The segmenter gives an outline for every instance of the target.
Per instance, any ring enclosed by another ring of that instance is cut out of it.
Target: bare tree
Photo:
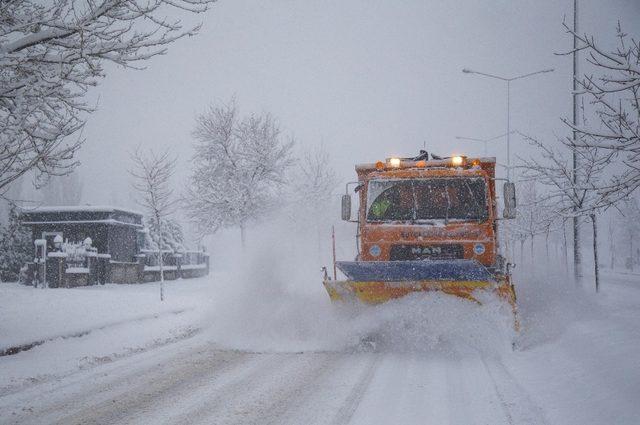
[[[291,213],[293,220],[301,224],[305,228],[309,228],[310,223],[315,229],[319,256],[322,249],[322,229],[329,229],[333,210],[331,203],[333,199],[333,192],[337,185],[338,181],[336,174],[331,165],[330,155],[322,144],[314,149],[306,152],[296,168],[292,178]]]
[[[515,220],[510,229],[512,238],[520,243],[521,255],[522,261],[524,244],[528,238],[530,242],[530,249],[531,261],[535,262],[535,237],[541,235],[545,235],[546,252],[548,258],[548,235],[555,225],[557,214],[545,195],[540,194],[535,182],[531,180],[526,180],[518,184],[519,201],[518,204],[518,213]]]
[[[598,244],[597,235],[597,214],[610,205],[604,206],[600,204],[601,199],[598,192],[598,188],[603,178],[604,171],[611,161],[614,152],[605,152],[593,147],[571,146],[572,140],[563,140],[564,145],[575,152],[579,159],[580,168],[575,170],[576,176],[569,160],[560,152],[526,135],[527,140],[542,153],[543,160],[532,159],[524,160],[526,170],[525,175],[549,187],[549,191],[544,198],[546,202],[556,205],[557,214],[563,217],[586,217],[592,222],[595,283],[596,292],[599,288]]]
[[[194,35],[200,27],[184,28],[179,18],[171,19],[164,17],[171,9],[186,13],[201,13],[215,0],[11,0],[0,2],[0,145],[0,193],[12,182],[29,171],[35,171],[38,176],[65,175],[77,165],[74,155],[83,142],[80,132],[87,116],[94,108],[84,101],[84,95],[106,74],[103,64],[109,62],[131,68],[141,68],[144,61],[166,52],[169,44],[183,37]]]
[[[253,114],[240,119],[235,100],[226,105],[220,106],[212,106],[205,112],[196,117],[196,126],[193,132],[195,153],[192,159],[193,171],[184,197],[189,217],[202,234],[210,234],[221,228],[239,226],[243,248],[245,244],[246,223],[260,219],[268,211],[275,206],[276,201],[280,198],[280,189],[286,184],[286,172],[294,163],[291,152],[294,141],[284,141],[278,123],[269,113]]]
[[[619,223],[622,228],[624,235],[622,239],[624,241],[628,255],[625,260],[625,267],[632,270],[635,264],[640,264],[640,245],[637,243],[640,236],[640,201],[635,197],[631,196],[622,201],[619,206]]]
[[[618,46],[614,51],[606,51],[596,41],[593,36],[577,34],[565,24],[566,30],[580,42],[577,50],[586,52],[587,61],[592,67],[596,75],[586,74],[578,81],[579,93],[585,94],[597,119],[594,125],[577,125],[565,119],[564,122],[581,136],[575,142],[577,147],[594,148],[611,152],[617,156],[618,160],[612,168],[613,175],[612,179],[604,179],[597,185],[598,200],[592,204],[593,208],[605,207],[625,198],[640,186],[640,41],[625,34],[618,22],[617,30]]]
[[[148,217],[158,230],[158,258],[160,277],[160,299],[164,301],[164,287],[163,258],[162,251],[165,244],[163,228],[165,222],[173,212],[176,204],[170,182],[175,170],[176,159],[171,157],[168,151],[158,154],[152,151],[146,153],[138,149],[130,155],[135,167],[129,172],[133,179],[132,187],[138,192],[137,202],[145,211]]]

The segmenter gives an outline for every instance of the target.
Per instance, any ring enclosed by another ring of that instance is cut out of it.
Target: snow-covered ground
[[[88,367],[113,360],[190,336],[201,329],[210,304],[211,287],[216,278],[213,274],[207,278],[165,281],[165,302],[159,302],[159,283],[120,285],[113,284],[69,289],[38,289],[13,283],[0,283],[0,351],[33,343],[40,344],[29,350],[13,355],[0,357],[0,394],[27,384],[55,379]]]
[[[298,423],[573,424],[638,424],[640,385],[640,278],[636,275],[607,273],[600,294],[579,290],[556,273],[549,276],[522,271],[518,278],[520,314],[523,328],[519,337],[520,349],[512,352],[504,311],[489,302],[484,307],[448,297],[432,297],[428,303],[416,296],[376,309],[355,313],[331,307],[321,290],[300,290],[279,280],[259,267],[252,275],[214,274],[204,279],[167,282],[167,302],[159,303],[157,284],[111,286],[63,290],[42,290],[1,284],[2,340],[19,343],[90,329],[97,329],[79,338],[55,339],[25,352],[0,358],[0,423]],[[377,350],[362,352],[356,347],[360,337],[377,335]]]

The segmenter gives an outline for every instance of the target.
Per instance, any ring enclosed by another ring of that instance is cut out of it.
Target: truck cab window
[[[486,198],[486,181],[481,178],[434,178],[426,179],[370,180],[368,189],[367,214],[367,221],[380,222],[460,219],[461,220],[483,220],[488,218],[488,210]]]

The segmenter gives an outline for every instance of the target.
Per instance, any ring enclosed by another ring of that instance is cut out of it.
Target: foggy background
[[[126,170],[131,167],[129,153],[137,146],[169,149],[180,158],[174,183],[179,193],[189,173],[194,116],[212,103],[227,102],[235,95],[241,112],[266,111],[276,115],[286,133],[296,138],[299,151],[323,143],[330,153],[341,182],[354,180],[354,163],[374,161],[396,155],[411,156],[426,144],[426,149],[445,156],[454,153],[483,154],[483,143],[455,140],[455,136],[490,138],[506,132],[506,83],[460,72],[463,67],[509,77],[552,67],[556,71],[511,83],[511,127],[544,140],[568,133],[560,118],[571,114],[571,57],[554,54],[569,51],[573,40],[563,30],[562,19],[572,20],[572,0],[518,1],[333,1],[317,2],[284,0],[265,2],[246,0],[220,1],[205,14],[194,18],[204,23],[198,36],[173,44],[167,55],[148,61],[146,71],[126,70],[107,63],[107,76],[90,96],[99,109],[89,117],[84,133],[87,140],[78,154],[81,165],[76,171],[82,183],[81,203],[112,204],[136,208]],[[631,32],[640,25],[640,3],[636,0],[580,1],[580,31],[597,35],[601,43],[614,43],[616,19]],[[505,164],[505,138],[490,143],[489,154]],[[532,152],[518,135],[512,135],[512,163],[518,154]]]

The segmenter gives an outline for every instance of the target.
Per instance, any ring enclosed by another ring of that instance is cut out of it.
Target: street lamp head
[[[466,68],[463,68],[462,71],[464,73],[473,73],[475,72],[471,70]]]
[[[460,140],[474,141],[481,142],[487,142],[488,140],[481,139],[477,138],[465,137],[459,136],[455,136],[455,139]]]

